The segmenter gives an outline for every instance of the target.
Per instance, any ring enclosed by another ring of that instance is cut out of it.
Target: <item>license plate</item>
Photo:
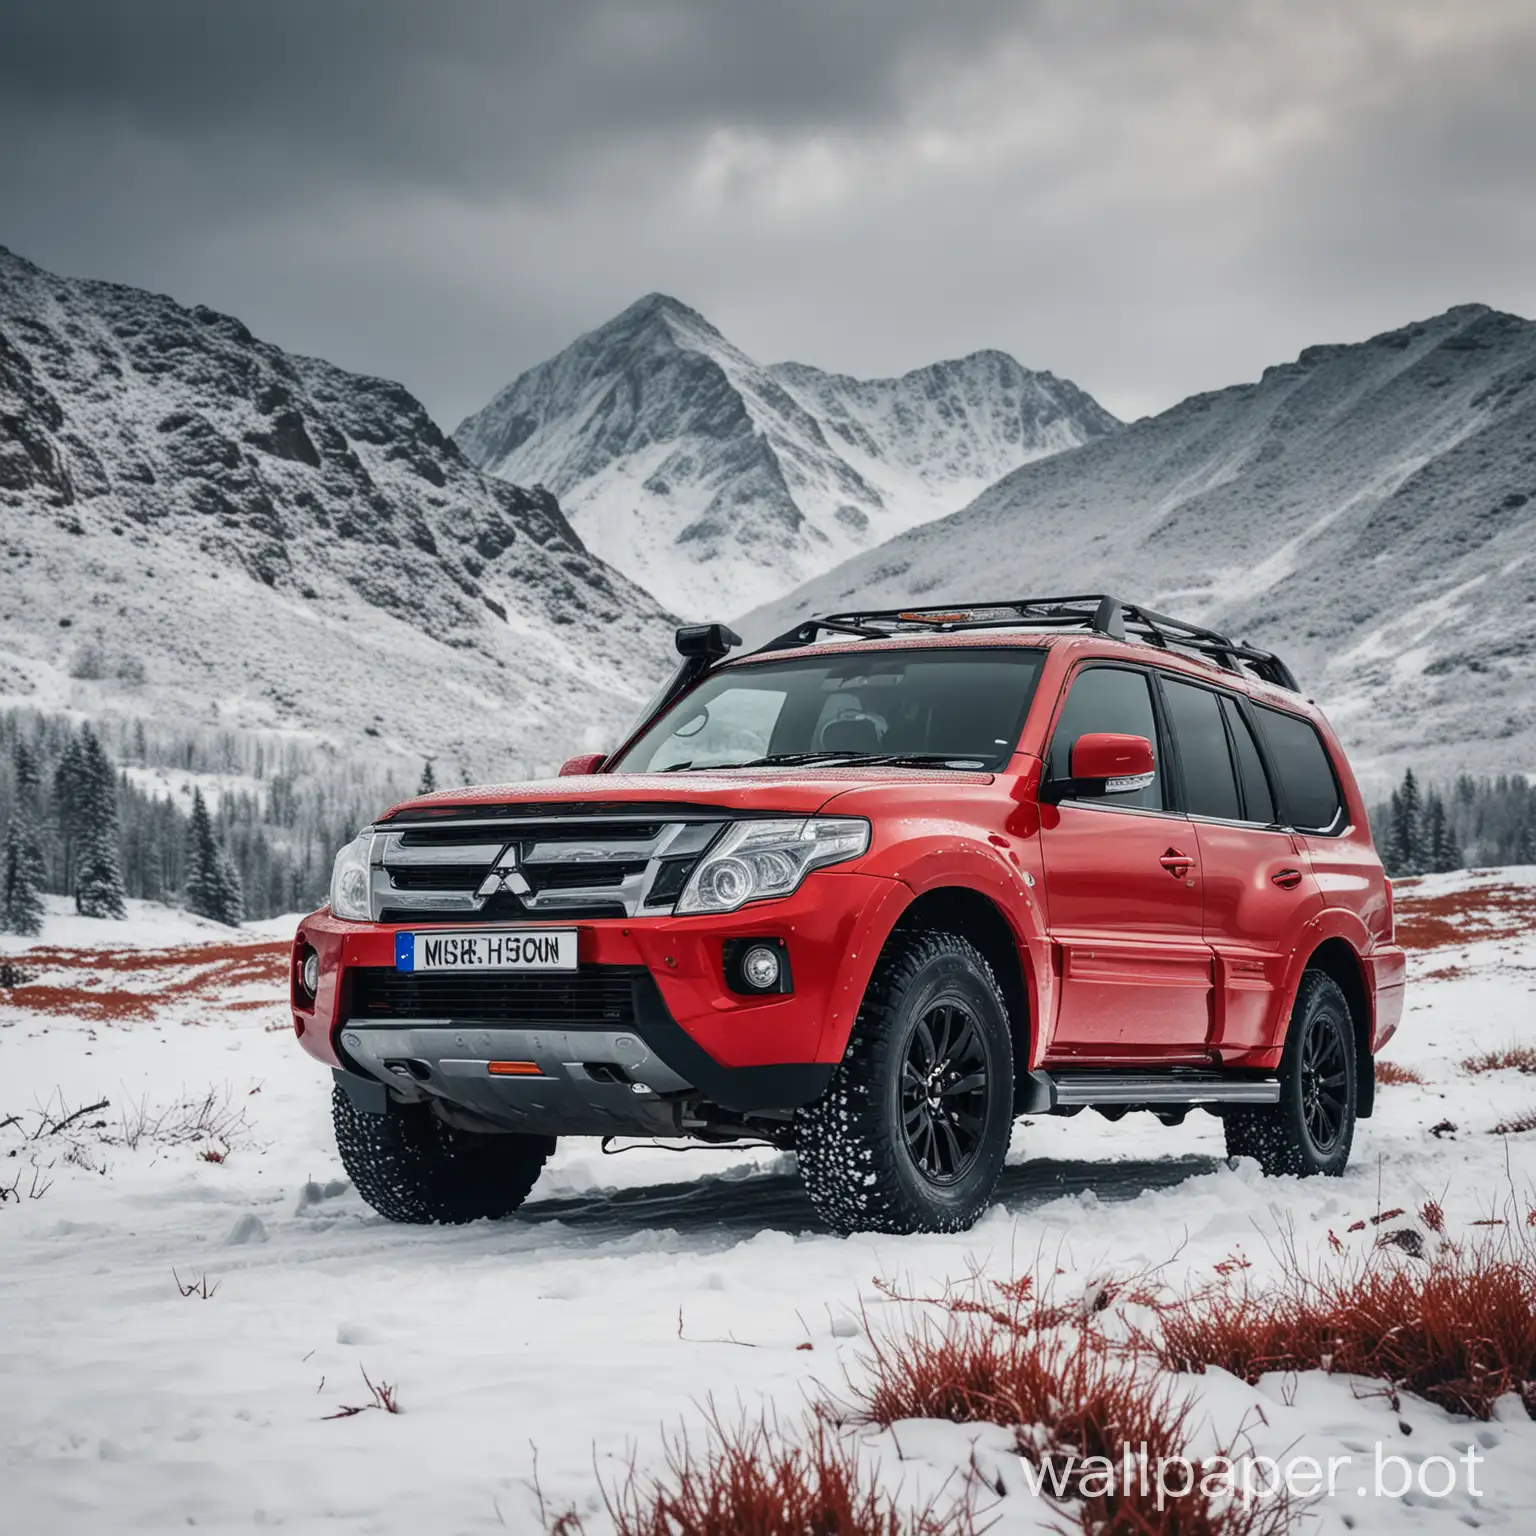
[[[497,970],[502,971],[573,971],[577,969],[577,930],[509,931],[505,930],[451,931],[424,933],[397,932],[394,959],[397,971]]]

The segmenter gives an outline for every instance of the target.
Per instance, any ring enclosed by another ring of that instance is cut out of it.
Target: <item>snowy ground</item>
[[[1536,1107],[1536,1080],[1511,1071],[1472,1077],[1458,1063],[1473,1050],[1536,1040],[1536,870],[1432,878],[1403,893],[1404,932],[1416,938],[1408,1016],[1387,1057],[1424,1074],[1426,1086],[1384,1086],[1343,1181],[1264,1180],[1251,1165],[1225,1166],[1217,1121],[1199,1114],[1174,1130],[1137,1115],[1113,1125],[1094,1115],[1021,1125],[996,1206],[970,1234],[946,1238],[833,1237],[819,1230],[787,1159],[771,1153],[634,1151],[607,1158],[589,1141],[564,1144],[519,1220],[452,1230],[393,1228],[373,1216],[344,1182],[329,1130],[327,1079],[293,1044],[281,998],[283,922],[231,933],[142,904],[124,925],[54,915],[40,945],[0,939],[0,954],[29,974],[0,997],[0,1122],[0,1183],[17,1189],[0,1207],[0,1529],[34,1533],[252,1529],[435,1533],[538,1529],[533,1467],[552,1506],[600,1510],[596,1477],[659,1465],[662,1432],[699,1423],[699,1404],[775,1406],[790,1420],[816,1386],[858,1377],[864,1330],[891,1317],[876,1276],[925,1292],[979,1263],[1000,1275],[1043,1265],[1069,1293],[1105,1276],[1165,1264],[1164,1278],[1203,1277],[1235,1254],[1266,1270],[1285,1231],[1307,1252],[1373,1240],[1349,1227],[1383,1209],[1443,1201],[1451,1231],[1536,1204],[1536,1135],[1491,1135],[1495,1123]],[[1212,1439],[1245,1431],[1259,1452],[1358,1457],[1312,1529],[1434,1530],[1470,1523],[1529,1531],[1536,1506],[1536,1427],[1518,1413],[1481,1426],[1410,1401],[1398,1416],[1363,1384],[1318,1376],[1246,1385],[1218,1374],[1187,1379]],[[1409,1459],[1480,1451],[1479,1498],[1361,1498],[1376,1442]],[[914,1493],[937,1487],[967,1456],[974,1429],[914,1424],[872,1439],[885,1477]],[[993,1512],[1000,1532],[1045,1529],[1061,1518],[1051,1505],[1014,1492]],[[361,1373],[396,1386],[401,1413],[325,1417],[370,1400]],[[111,1104],[51,1133],[39,1127],[104,1098]],[[206,1276],[212,1297],[179,1294]]]

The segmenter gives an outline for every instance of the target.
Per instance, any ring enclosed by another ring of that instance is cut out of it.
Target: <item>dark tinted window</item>
[[[1257,745],[1244,715],[1233,699],[1223,696],[1222,705],[1235,746],[1240,779],[1245,801],[1244,817],[1247,821],[1269,825],[1276,820],[1274,802]]]
[[[1209,690],[1164,677],[1163,684],[1183,778],[1187,809],[1191,814],[1226,819],[1240,819],[1241,811],[1238,789],[1218,695]]]
[[[1339,817],[1341,806],[1338,788],[1325,747],[1311,722],[1260,705],[1257,711],[1269,751],[1279,777],[1280,789],[1290,821],[1300,830],[1331,831]]]
[[[836,653],[721,667],[652,723],[615,766],[628,773],[683,767],[726,768],[767,757],[850,759],[888,754],[932,755],[939,762],[988,769],[1003,767],[1012,752],[1039,675],[1042,652],[1020,647]]]
[[[1078,674],[1071,687],[1055,729],[1049,751],[1049,776],[1054,779],[1069,778],[1071,749],[1080,735],[1096,733],[1124,733],[1142,736],[1153,742],[1156,755],[1157,731],[1148,680],[1143,673],[1096,666]],[[1160,761],[1153,782],[1147,789],[1102,797],[1107,803],[1160,809],[1165,805]]]

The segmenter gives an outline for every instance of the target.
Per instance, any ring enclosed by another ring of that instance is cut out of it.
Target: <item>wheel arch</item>
[[[917,895],[902,911],[885,943],[903,932],[934,930],[953,933],[974,945],[990,965],[1007,1005],[1013,1047],[1016,1107],[1030,1067],[1037,994],[1027,952],[1005,910],[990,896],[968,885],[940,885]]]
[[[1329,976],[1341,989],[1349,1006],[1354,1036],[1357,1085],[1357,1116],[1362,1119],[1371,1117],[1374,1101],[1374,1061],[1371,1051],[1372,1029],[1372,998],[1364,962],[1356,948],[1344,937],[1337,935],[1325,939],[1312,950],[1302,970],[1320,970]]]

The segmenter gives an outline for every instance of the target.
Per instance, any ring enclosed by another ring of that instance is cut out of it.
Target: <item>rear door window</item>
[[[1282,800],[1289,820],[1299,831],[1328,832],[1337,830],[1342,818],[1343,805],[1338,785],[1326,748],[1312,722],[1265,706],[1255,706],[1271,760],[1277,772]]]
[[[1222,706],[1234,745],[1244,803],[1244,820],[1271,826],[1276,820],[1274,800],[1257,744],[1246,718],[1235,700],[1229,696],[1222,696]]]
[[[1048,774],[1053,780],[1071,778],[1071,751],[1080,735],[1096,733],[1121,733],[1143,736],[1153,743],[1156,766],[1153,782],[1147,788],[1094,798],[1091,803],[1161,809],[1165,806],[1161,755],[1149,680],[1145,673],[1119,668],[1092,666],[1078,673],[1072,683],[1054,730],[1048,754]]]
[[[1192,815],[1230,820],[1241,819],[1241,802],[1219,696],[1215,692],[1163,675],[1162,682],[1179,759],[1185,794],[1185,809]]]

